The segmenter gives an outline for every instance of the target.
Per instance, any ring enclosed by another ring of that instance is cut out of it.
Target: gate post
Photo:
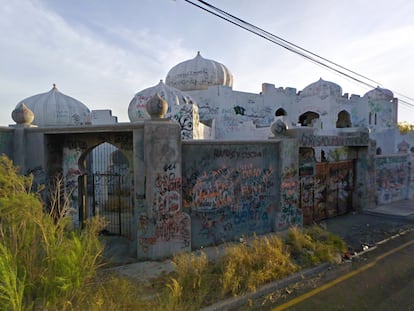
[[[165,119],[152,119],[144,122],[144,152],[145,174],[145,192],[144,209],[137,217],[138,224],[137,243],[137,251],[138,259],[158,259],[168,257],[180,252],[191,250],[190,239],[190,216],[182,211],[182,180],[181,127],[177,124]]]

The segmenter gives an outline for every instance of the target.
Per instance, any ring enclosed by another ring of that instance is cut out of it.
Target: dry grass
[[[236,296],[244,293],[248,291],[254,291],[259,286],[267,282],[280,279],[298,270],[298,268],[292,261],[289,254],[284,247],[282,240],[276,236],[271,236],[262,238],[256,237],[248,243],[227,247],[225,256],[222,260],[221,265],[222,274],[220,280],[222,287],[223,294],[226,295],[230,294]]]
[[[288,231],[285,241],[276,236],[254,237],[245,243],[227,245],[224,255],[215,261],[209,261],[204,252],[179,254],[173,258],[176,268],[174,273],[154,281],[157,285],[152,293],[145,284],[138,284],[128,279],[112,275],[103,277],[96,275],[100,266],[103,247],[98,238],[98,233],[103,225],[100,219],[95,219],[85,225],[82,231],[71,230],[65,198],[60,191],[49,198],[54,205],[47,209],[50,213],[44,213],[45,209],[37,194],[30,193],[30,178],[18,176],[17,171],[6,157],[0,157],[0,310],[172,310],[196,310],[227,297],[241,295],[269,282],[281,279],[301,268],[327,261],[332,263],[338,255],[346,250],[346,245],[342,240],[317,226],[304,230],[292,228]]]
[[[323,262],[335,262],[339,255],[346,251],[346,244],[336,236],[317,226],[313,226],[304,230],[294,227],[289,230],[284,241],[278,236],[255,237],[245,240],[249,242],[238,244],[230,244],[226,246],[224,256],[214,262],[208,261],[206,256],[203,252],[199,253],[181,254],[174,257],[176,269],[172,277],[165,281],[167,290],[158,296],[158,306],[153,310],[196,310],[222,299],[232,296],[242,295],[248,292],[254,291],[260,286],[273,281],[279,280],[297,271],[302,268],[311,266]]]

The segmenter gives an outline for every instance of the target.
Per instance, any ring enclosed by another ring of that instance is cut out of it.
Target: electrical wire
[[[203,0],[196,0],[203,5],[201,5],[189,0],[184,0],[184,1],[234,25],[239,27],[279,46],[302,57],[311,62],[324,68],[354,81],[372,89],[375,88],[382,90],[379,88],[382,84],[376,81],[343,66],[297,45],[271,33],[248,22],[233,15],[210,4]],[[400,98],[399,101],[408,106],[414,107],[414,104]],[[408,100],[414,100],[414,99],[400,93],[394,92]],[[374,82],[374,85],[369,82]]]

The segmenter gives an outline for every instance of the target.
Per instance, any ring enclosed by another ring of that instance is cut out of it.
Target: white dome
[[[377,88],[371,90],[367,92],[364,96],[364,97],[369,99],[372,100],[385,100],[390,101],[392,100],[394,96],[392,91],[384,88],[377,87]]]
[[[317,81],[311,84],[304,88],[300,94],[301,97],[316,96],[317,96],[321,99],[324,99],[330,96],[338,97],[342,96],[342,89],[339,85],[332,82],[326,81],[321,78]]]
[[[19,107],[23,104],[34,113],[34,119],[32,124],[42,127],[78,126],[90,123],[90,111],[87,106],[75,99],[62,93],[53,84],[53,88],[48,92],[35,95],[27,98],[19,102],[15,108]]]
[[[213,60],[203,58],[198,51],[196,58],[182,62],[173,67],[168,73],[166,79],[166,83],[167,85],[178,89],[182,91],[205,90],[212,86],[224,86],[233,87],[233,77],[230,71],[222,64]]]
[[[164,84],[162,79],[156,86],[150,87],[139,92],[133,97],[129,105],[128,110],[128,115],[131,122],[134,122],[150,118],[146,108],[146,104],[148,100],[152,98],[155,94],[159,94],[168,104],[168,109],[166,117],[170,117],[172,113],[176,111],[180,105],[189,104],[195,104],[195,101],[189,96],[177,89],[168,86]]]

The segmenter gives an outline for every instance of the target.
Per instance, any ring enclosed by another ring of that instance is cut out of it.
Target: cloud
[[[62,92],[79,100],[92,109],[114,109],[114,115],[118,115],[122,121],[127,121],[127,110],[129,102],[135,93],[144,88],[154,85],[166,76],[166,63],[170,62],[169,57],[178,58],[185,54],[179,42],[149,32],[133,33],[126,29],[112,29],[111,31],[124,40],[124,44],[115,45],[98,33],[79,25],[71,25],[61,17],[38,2],[24,1],[9,1],[0,8],[0,29],[9,36],[0,36],[0,47],[2,51],[0,80],[10,86],[10,90],[0,94],[4,109],[11,112],[19,101],[26,97],[48,91],[55,82]],[[0,124],[7,124],[13,121],[8,117],[0,117]]]

